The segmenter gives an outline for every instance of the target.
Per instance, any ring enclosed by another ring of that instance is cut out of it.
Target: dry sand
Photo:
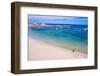
[[[29,38],[29,51],[28,55],[29,53],[28,58],[30,60],[49,60],[64,59],[74,59],[87,58],[87,54],[81,53],[77,51],[73,52],[71,51],[73,50],[66,49],[53,45],[47,43],[34,39],[30,37]]]

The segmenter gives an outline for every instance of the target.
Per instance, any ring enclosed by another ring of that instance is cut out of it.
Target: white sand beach
[[[74,59],[87,58],[88,55],[84,53],[78,52],[79,51],[71,52],[73,51],[69,49],[65,49],[54,45],[50,44],[37,40],[30,37],[29,38],[29,53],[28,57],[29,55],[28,59],[31,60],[49,60],[64,59]]]

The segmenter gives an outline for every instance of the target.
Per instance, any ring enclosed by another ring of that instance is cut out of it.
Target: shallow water
[[[88,26],[86,25],[61,25],[57,24],[57,25],[48,24],[48,26],[37,26],[29,27],[28,34],[29,32],[29,36],[32,36],[30,37],[35,38],[45,42],[48,43],[64,48],[70,49],[74,49],[81,52],[86,53],[87,53],[88,39],[88,29],[87,31]]]

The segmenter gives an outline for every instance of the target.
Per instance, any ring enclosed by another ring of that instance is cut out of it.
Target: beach
[[[78,51],[74,51],[74,53],[71,49],[67,49],[60,47],[59,47],[55,45],[50,44],[37,39],[35,39],[29,36],[29,46],[28,59],[29,61],[34,60],[55,60],[60,59],[58,60],[63,59],[78,59],[87,58],[88,54],[83,53]]]

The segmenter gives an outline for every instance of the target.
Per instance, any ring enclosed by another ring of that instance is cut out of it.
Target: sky
[[[28,18],[28,24],[40,23],[43,24],[41,23],[48,24],[69,24],[82,25],[87,25],[88,23],[88,17],[84,17],[72,16],[52,16],[38,15],[29,15]]]

